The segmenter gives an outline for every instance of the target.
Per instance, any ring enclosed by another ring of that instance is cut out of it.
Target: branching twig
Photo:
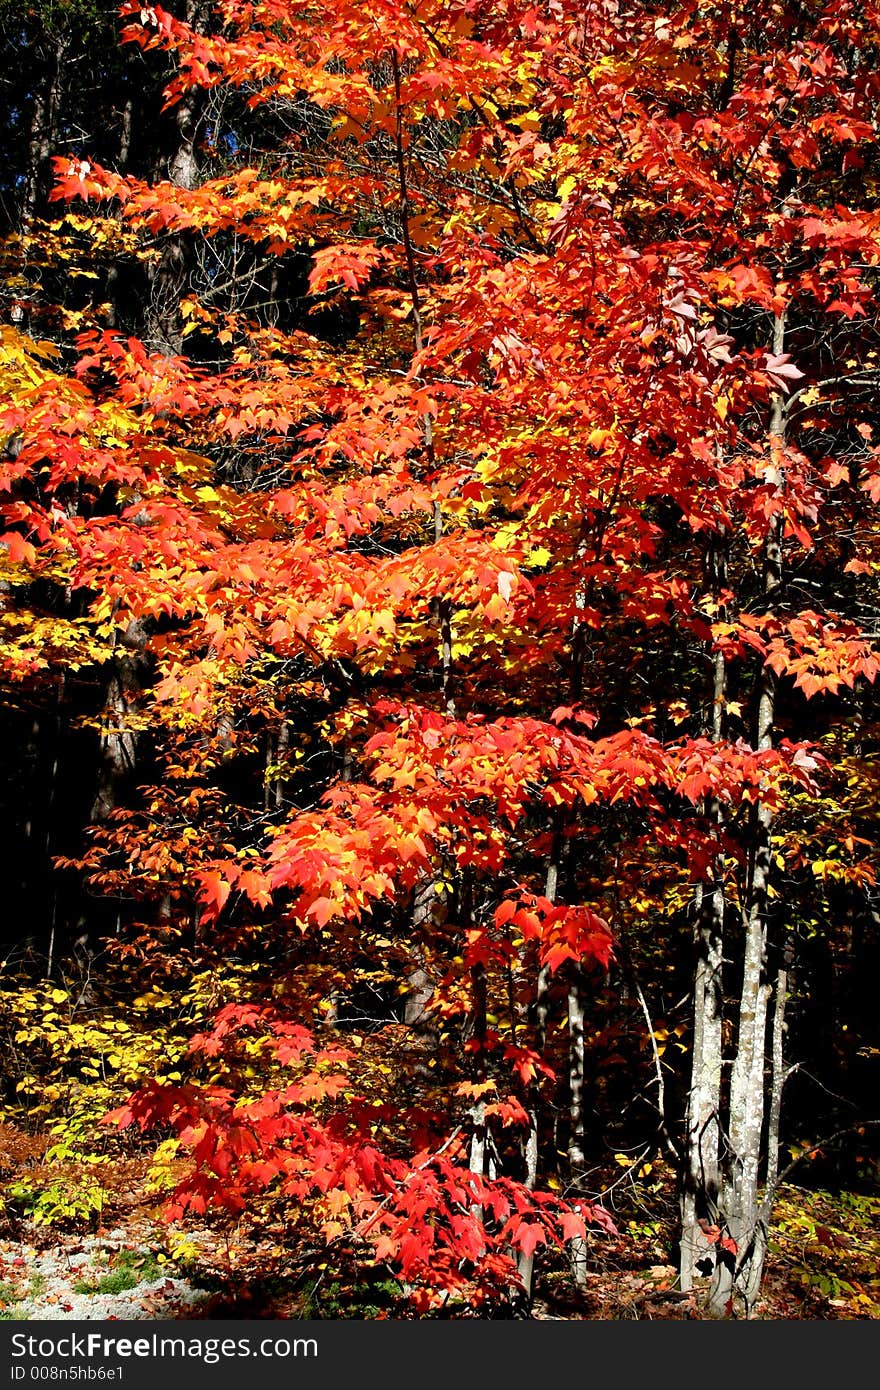
[[[675,1161],[679,1161],[680,1156],[668,1132],[665,1115],[665,1086],[657,1043],[651,1019],[645,997],[638,980],[634,976],[633,981],[635,989],[646,1023],[651,1043],[658,1089],[656,1106],[660,1119],[660,1132],[663,1137],[666,1148],[670,1155]]]
[[[804,1149],[787,1165],[777,1177],[771,1190],[765,1194],[764,1201],[765,1206],[771,1201],[775,1192],[788,1176],[805,1158],[837,1140],[850,1135],[860,1133],[863,1129],[876,1127],[880,1126],[880,1119],[863,1120],[859,1123],[836,1131]]]
[[[463,1126],[459,1125],[452,1132],[440,1147],[407,1174],[379,1204],[376,1209],[353,1230],[350,1237],[363,1238],[367,1232],[375,1223],[394,1198],[400,1194],[415,1175],[421,1172],[451,1147],[455,1140],[462,1132]]]

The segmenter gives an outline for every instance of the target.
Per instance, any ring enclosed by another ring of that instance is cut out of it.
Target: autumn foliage
[[[876,209],[877,7],[835,0],[824,6],[632,5],[506,0],[320,0],[307,4],[226,2],[209,15],[125,5],[121,41],[169,64],[167,111],[204,104],[198,179],[149,177],[96,164],[86,148],[54,157],[54,256],[91,256],[98,287],[54,305],[25,288],[2,330],[3,684],[10,702],[63,702],[78,678],[102,689],[100,708],[80,716],[99,746],[98,793],[79,846],[54,860],[99,902],[120,904],[110,954],[177,979],[227,955],[249,972],[217,997],[170,1074],[159,1068],[111,1116],[119,1129],[173,1137],[187,1164],[169,1200],[174,1218],[274,1201],[290,1212],[292,1247],[344,1243],[396,1268],[422,1311],[452,1297],[483,1303],[528,1286],[535,1249],[583,1248],[615,1228],[586,1179],[585,1011],[613,972],[676,950],[690,975],[690,938],[717,886],[736,943],[759,922],[767,1009],[773,961],[811,913],[792,886],[787,919],[773,874],[821,894],[826,864],[854,902],[874,884],[874,842],[852,795],[834,790],[847,721],[873,697],[880,462],[873,436],[880,217]],[[108,266],[135,283],[176,287],[146,324],[109,311]],[[741,1218],[719,1210],[715,1255],[745,1256]],[[726,995],[747,989],[749,966],[733,965]]]

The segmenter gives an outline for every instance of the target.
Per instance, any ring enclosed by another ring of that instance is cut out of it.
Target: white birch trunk
[[[761,1159],[765,1114],[765,1063],[768,1008],[773,988],[766,975],[767,916],[772,858],[772,812],[764,805],[755,811],[752,851],[747,896],[743,909],[744,949],[736,1044],[730,1083],[728,1142],[720,1206],[722,1235],[734,1242],[736,1251],[719,1246],[708,1299],[708,1312],[720,1318],[742,1310],[749,1317],[760,1287],[766,1250],[766,1225],[769,1214],[759,1201]],[[777,681],[767,665],[762,668],[758,706],[756,745],[759,751],[771,748],[773,741]],[[769,596],[777,590],[782,578],[782,520],[777,515],[771,523],[764,548],[764,590]],[[780,394],[773,398],[770,420],[770,438],[782,443],[785,430],[785,404]],[[778,317],[774,320],[773,353],[783,353],[785,320]],[[777,468],[768,468],[766,482],[779,486],[783,480]],[[782,1027],[783,998],[777,1001],[778,1027]]]
[[[697,960],[694,989],[694,1027],[691,1075],[685,1130],[683,1185],[681,1203],[680,1288],[683,1293],[692,1290],[695,1266],[709,1254],[710,1248],[699,1221],[715,1224],[720,1186],[720,1125],[722,1065],[724,902],[724,861],[720,853],[714,865],[714,883],[699,887],[697,910]],[[726,663],[719,651],[713,661],[712,739],[719,743],[723,730],[722,714],[726,683]],[[713,589],[717,595],[726,583],[725,538],[719,538],[710,556]],[[705,807],[708,818],[720,828],[721,812],[718,802],[710,801]]]
[[[570,1187],[577,1191],[583,1179],[586,1162],[583,1146],[584,1138],[584,1030],[585,1012],[583,998],[583,972],[579,965],[572,964],[568,990],[568,1056],[569,1112],[568,1165]],[[573,1276],[577,1285],[582,1288],[586,1283],[587,1246],[584,1237],[576,1237],[569,1243],[569,1254]]]

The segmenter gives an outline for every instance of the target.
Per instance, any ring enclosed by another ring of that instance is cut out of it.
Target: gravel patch
[[[75,1239],[42,1249],[26,1244],[0,1241],[0,1316],[5,1320],[119,1320],[184,1319],[200,1316],[200,1307],[209,1301],[211,1294],[182,1278],[162,1273],[152,1252],[131,1245],[122,1230],[111,1230],[102,1235]]]

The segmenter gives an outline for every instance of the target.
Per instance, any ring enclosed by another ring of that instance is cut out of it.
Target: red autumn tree
[[[741,7],[596,5],[327,3],[224,4],[211,18],[129,6],[125,40],[174,55],[170,109],[187,113],[218,92],[232,103],[223,162],[218,127],[168,181],[139,181],[77,158],[58,158],[56,197],[101,212],[131,236],[156,285],[175,285],[146,342],[97,325],[79,335],[69,361],[7,329],[13,404],[4,414],[7,553],[17,602],[7,678],[52,681],[63,664],[96,663],[106,674],[105,775],[82,865],[95,889],[130,896],[167,931],[262,942],[279,972],[194,1039],[192,1085],[164,1081],[137,1094],[120,1121],[171,1124],[194,1158],[177,1210],[274,1192],[311,1203],[325,1237],[367,1243],[432,1295],[469,1286],[529,1285],[536,1244],[566,1238],[581,1278],[590,1205],[547,1195],[548,1104],[563,1105],[566,1193],[586,1191],[585,1006],[621,946],[637,956],[666,900],[698,936],[691,1077],[682,1153],[682,1288],[708,1258],[711,1311],[750,1310],[759,1288],[776,1175],[790,922],[774,905],[778,842],[823,769],[807,699],[833,697],[878,672],[861,605],[873,571],[878,487],[865,390],[875,378],[871,332],[879,223],[857,200],[875,148],[872,21],[845,0],[804,17],[782,4],[762,18]],[[439,1082],[424,1113],[367,1102],[354,1053],[317,1034],[321,1013],[352,1017],[366,985],[401,995],[400,1029],[383,1033],[401,1076],[430,1056]],[[40,629],[36,581],[76,593],[80,609]],[[137,797],[120,798],[125,759],[144,769]],[[286,277],[306,311],[282,312],[277,286]],[[248,1075],[247,1057],[262,1057],[267,1082]],[[660,894],[639,891],[663,869]]]

